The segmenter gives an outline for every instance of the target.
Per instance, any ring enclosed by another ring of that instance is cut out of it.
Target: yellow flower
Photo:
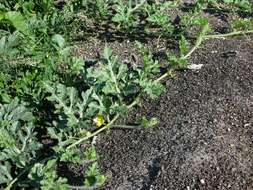
[[[93,120],[93,121],[96,125],[97,127],[101,127],[104,123],[104,119],[102,115],[97,115]]]

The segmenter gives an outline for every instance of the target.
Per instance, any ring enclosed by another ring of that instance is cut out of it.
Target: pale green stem
[[[142,2],[138,4],[132,9],[131,8],[131,12],[133,12],[138,9],[147,2],[145,1],[147,0],[143,0]]]
[[[106,129],[111,125],[118,119],[119,115],[117,115],[119,114],[115,115],[111,121],[107,124],[91,134],[85,137],[80,139],[74,143],[68,146],[67,149],[68,149],[72,148],[81,143],[84,141],[85,141],[95,136],[100,133]]]
[[[237,31],[229,33],[224,34],[208,35],[207,35],[203,37],[205,40],[210,39],[216,39],[228,37],[234,36],[236,35],[249,34],[253,33],[253,30],[249,30],[245,31]],[[181,58],[187,59],[199,46],[199,45],[197,42],[194,47],[190,50],[190,52],[186,55]],[[158,82],[169,76],[169,73],[167,72],[163,74],[163,75],[156,79],[157,83]]]
[[[94,190],[100,188],[102,187],[96,186],[96,185],[91,187],[83,186],[77,186],[69,185],[67,186],[71,189],[80,190]]]
[[[159,82],[168,77],[169,75],[168,70],[167,72],[163,74],[163,75],[156,79],[156,82]]]
[[[109,123],[108,123],[104,126],[99,129],[91,134],[85,137],[80,139],[74,143],[68,146],[67,149],[68,149],[72,148],[81,143],[95,136],[103,131],[107,129],[118,119],[120,115],[118,114],[116,114],[110,121]],[[139,96],[137,96],[133,102],[129,105],[126,107],[129,109],[136,105],[139,101]]]
[[[17,177],[11,181],[11,183],[3,190],[11,190],[11,189],[13,185],[14,184],[15,184],[19,177],[25,173],[26,172],[21,172],[21,174]]]
[[[111,125],[111,128],[115,128],[124,129],[137,129],[141,127],[140,125],[135,125],[137,126],[131,125]]]
[[[223,34],[206,35],[204,38],[207,39],[218,39],[228,37],[234,36],[236,35],[249,34],[253,33],[253,30],[249,30],[245,31],[237,31],[229,33]]]
[[[33,167],[35,163],[38,163],[36,162],[33,163],[27,167],[23,169],[23,171],[15,178],[10,182],[6,188],[3,189],[5,190],[11,190],[13,186],[23,174],[24,174]],[[54,156],[47,158],[46,158],[38,162],[44,162],[48,160]]]

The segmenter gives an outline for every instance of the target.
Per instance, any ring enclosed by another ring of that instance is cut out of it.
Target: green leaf
[[[204,26],[208,24],[208,19],[204,17],[200,16],[196,16],[193,20],[193,22],[192,20],[193,24],[201,26]]]
[[[182,34],[181,37],[181,38],[179,42],[179,45],[181,56],[185,55],[189,52],[189,48],[188,43],[186,39]]]
[[[110,48],[106,47],[104,50],[104,52],[103,56],[105,59],[99,62],[99,67],[90,69],[88,76],[91,78],[95,78],[95,84],[100,86],[101,88],[102,86],[102,92],[107,95],[111,94],[119,96],[121,95],[122,87],[124,87],[125,82],[124,82],[127,75],[128,70],[126,65],[119,62],[117,57],[112,55],[112,51]]]
[[[59,48],[63,48],[65,45],[65,40],[63,36],[59,34],[56,34],[52,36],[52,42],[56,44]]]
[[[20,12],[12,11],[10,11],[6,13],[5,12],[4,19],[9,21],[15,28],[24,34],[28,35],[29,31],[28,26],[25,19]]]
[[[4,19],[5,15],[3,12],[0,12],[0,21]]]
[[[11,59],[15,57],[19,52],[17,48],[17,47],[20,43],[19,36],[18,38],[18,33],[15,32],[15,33],[9,35],[3,36],[0,40],[0,57],[3,57],[7,59],[11,58]]]
[[[17,175],[19,171],[21,171],[27,167],[36,157],[37,152],[41,148],[41,144],[37,141],[33,123],[33,116],[30,111],[26,108],[24,104],[19,102],[18,99],[14,99],[8,104],[0,105],[0,150],[0,184],[5,181],[11,179]],[[11,168],[19,168],[19,170],[13,172],[8,166],[7,160],[11,162],[13,167]]]
[[[127,106],[123,105],[118,105],[120,104],[116,103],[111,107],[110,113],[113,114],[117,113],[123,116],[127,114],[126,113],[128,112],[128,110]]]
[[[98,164],[97,163],[93,163],[88,169],[85,173],[86,180],[85,181],[85,185],[88,187],[96,187],[94,186],[98,187],[101,186],[105,183],[106,177],[100,173],[98,166]]]
[[[232,22],[232,26],[234,30],[252,30],[253,28],[253,20],[248,18],[243,18],[245,19],[240,18],[238,19],[237,19]]]
[[[85,63],[83,59],[84,58],[81,58],[73,57],[71,61],[71,64],[70,69],[71,73],[76,74],[80,74],[81,71],[85,69],[84,68]]]
[[[173,31],[173,27],[171,23],[170,18],[167,13],[165,13],[161,11],[156,11],[156,12],[148,17],[147,20],[148,21],[153,25],[156,26],[160,26],[163,30],[165,32],[168,34],[171,34]]]
[[[92,147],[88,148],[85,152],[85,159],[88,160],[94,160],[94,161],[98,159],[98,157],[95,147]]]
[[[167,89],[159,82],[151,80],[145,80],[140,82],[140,86],[143,88],[144,92],[148,95],[153,99],[157,98],[162,93]]]
[[[6,103],[10,103],[11,101],[11,96],[5,93],[1,93],[0,96],[2,100],[2,102]]]
[[[57,159],[52,159],[45,163],[36,163],[31,170],[29,174],[29,177],[35,184],[39,183],[40,189],[45,190],[68,190],[67,179],[60,177],[57,174]]]
[[[13,177],[11,175],[11,164],[7,161],[6,161],[0,164],[0,184],[6,184],[4,183],[8,184],[11,180],[12,182]]]
[[[154,126],[158,124],[159,122],[159,120],[158,119],[154,117],[150,119],[147,119],[144,115],[141,119],[141,125],[145,128],[153,127]]]
[[[1,129],[0,138],[0,147],[3,148],[11,148],[15,146],[16,142],[13,136],[11,136],[7,130],[3,129]]]
[[[139,92],[139,88],[134,84],[130,84],[126,85],[123,89],[123,92],[126,97],[136,94]]]
[[[61,114],[59,116],[60,122],[61,120],[63,124],[65,119],[67,120],[67,124],[66,122],[65,125],[70,126],[69,131],[70,129],[77,130],[87,127],[87,120],[89,120],[88,116],[90,114],[90,110],[88,110],[93,100],[94,102],[93,94],[94,94],[92,89],[88,89],[88,90],[81,93],[81,98],[79,95],[77,90],[73,87],[66,87],[65,85],[61,84],[51,84],[48,82],[44,82],[44,86],[47,92],[51,94],[47,99],[52,102],[53,102],[56,108],[55,113]],[[80,126],[77,129],[76,126]],[[68,130],[68,128],[65,129]]]
[[[63,148],[61,151],[61,154],[60,161],[65,162],[77,163],[81,164],[83,161],[83,160],[77,150],[73,149],[67,150]]]
[[[184,59],[186,58],[179,56],[181,57],[179,57],[173,53],[171,52],[167,52],[167,56],[168,62],[171,66],[172,68],[176,68],[177,67],[182,68],[186,67],[188,63],[187,59]]]
[[[209,23],[208,22],[204,24],[202,29],[200,33],[198,34],[196,42],[196,46],[200,46],[204,39],[205,35],[207,35],[208,31],[209,33],[211,29]]]

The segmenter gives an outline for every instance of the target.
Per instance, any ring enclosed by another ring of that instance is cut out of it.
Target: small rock
[[[94,136],[91,143],[93,146],[96,145],[97,140],[97,136]]]
[[[214,50],[210,52],[213,54],[219,52],[216,50]]]
[[[202,68],[203,64],[191,64],[187,66],[187,69],[192,70],[200,70]]]

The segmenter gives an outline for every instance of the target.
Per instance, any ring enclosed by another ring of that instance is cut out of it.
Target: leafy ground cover
[[[155,135],[152,139],[158,143],[150,142],[148,145],[141,141],[153,155],[158,149],[161,155],[153,158],[149,152],[150,167],[137,167],[137,175],[143,168],[151,175],[137,176],[140,185],[134,179],[132,184],[122,187],[126,189],[150,189],[156,180],[155,189],[163,189],[170,186],[175,179],[170,176],[179,174],[171,172],[161,174],[161,178],[157,178],[162,167],[167,171],[174,168],[169,168],[166,162],[176,162],[186,158],[191,159],[203,159],[211,160],[211,152],[204,154],[203,150],[188,151],[188,157],[180,157],[178,152],[169,157],[158,144],[166,143],[167,151],[173,151],[173,132],[178,127],[175,122],[174,128],[167,128],[165,124],[168,120],[158,113],[163,111],[151,106],[149,112],[141,115],[131,112],[135,107],[145,108],[148,103],[143,103],[143,99],[159,101],[158,97],[166,91],[165,79],[180,80],[180,88],[174,90],[180,93],[185,80],[194,83],[188,87],[192,87],[199,76],[210,88],[225,89],[222,85],[210,85],[209,80],[218,83],[231,81],[221,79],[225,77],[235,78],[240,74],[230,69],[237,65],[227,65],[227,61],[222,60],[220,68],[228,72],[216,74],[217,65],[213,65],[198,75],[185,74],[187,77],[179,73],[202,67],[204,60],[196,53],[206,47],[206,54],[219,50],[201,45],[214,40],[220,47],[224,39],[240,35],[246,40],[250,41],[250,35],[253,31],[252,14],[252,5],[250,1],[225,0],[175,1],[154,1],[142,0],[138,1],[88,0],[50,1],[13,0],[0,2],[0,64],[1,69],[0,82],[0,150],[0,186],[4,189],[96,189],[107,185],[106,189],[120,188],[115,182],[123,179],[112,177],[121,175],[121,169],[110,173],[112,164],[117,165],[117,161],[120,156],[114,148],[120,149],[125,147],[122,139],[130,144],[147,132]],[[242,158],[234,152],[235,162],[227,167],[219,166],[226,174],[220,179],[228,181],[224,187],[220,184],[208,183],[206,188],[228,188],[231,184],[240,189],[250,188],[250,170],[237,169],[245,174],[244,182],[233,183],[229,172],[231,167],[237,163],[250,167],[250,151],[240,151]],[[203,188],[197,183],[183,181],[194,173],[201,174],[202,171],[186,172],[175,167],[182,177],[173,189],[194,188]],[[252,92],[250,76],[246,71],[242,80],[249,79],[250,83],[240,88],[235,84],[233,90],[242,90],[246,98],[240,101],[248,101],[246,94]],[[191,104],[189,98],[179,97],[171,89],[165,96],[173,98],[185,109],[184,105]],[[223,128],[215,129],[209,124],[202,134],[207,136],[211,133],[224,133]],[[196,134],[183,129],[181,133],[186,134],[192,148],[196,145],[194,139]],[[178,106],[166,104],[164,94],[160,100],[160,105],[170,108],[166,115],[173,115],[173,108]],[[241,52],[239,61],[247,60],[245,66],[250,69],[250,54]],[[222,55],[230,57],[236,54],[239,49],[224,51]],[[188,93],[196,96],[204,89],[200,87]],[[212,95],[203,100],[219,98],[214,91]],[[217,104],[217,109],[230,109],[225,105]],[[240,113],[246,116],[251,110],[245,108]],[[107,142],[114,142],[115,138],[119,143],[113,143],[115,147],[107,146]],[[248,139],[240,145],[248,150]],[[124,150],[124,155],[139,157]],[[162,130],[157,130],[156,125],[163,125]],[[199,151],[200,157],[190,155]],[[158,137],[166,138],[166,141],[158,141]],[[199,125],[204,124],[196,121],[192,126]],[[233,121],[225,118],[223,123]],[[205,102],[200,102],[196,105],[203,106]],[[223,159],[221,154],[214,159]],[[202,177],[199,183],[206,184]],[[174,113],[180,116],[186,112]],[[188,150],[181,150],[182,156]],[[220,114],[209,110],[210,114]],[[131,156],[126,162],[131,164]],[[192,55],[199,61],[194,62]],[[213,73],[209,79],[207,73]],[[177,143],[186,143],[177,139]],[[189,118],[197,117],[197,113]],[[122,173],[121,177],[129,177]],[[242,120],[235,119],[235,123]],[[245,72],[240,67],[239,71]],[[203,122],[208,118],[203,117]],[[240,134],[243,130],[238,129]],[[202,79],[206,77],[210,80]]]

